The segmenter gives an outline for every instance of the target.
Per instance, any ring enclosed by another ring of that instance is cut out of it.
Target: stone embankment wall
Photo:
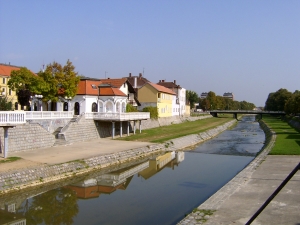
[[[289,123],[289,125],[299,130],[300,130],[300,123],[296,121],[292,120],[291,120],[287,123]]]
[[[27,123],[25,124],[16,126],[16,127],[8,129],[8,146],[9,152],[23,151],[28,150],[40,148],[50,147],[54,145],[55,141],[55,136],[51,134],[46,130],[39,124],[33,124]],[[0,129],[0,133],[1,147],[2,151],[4,148],[4,133],[3,129]]]
[[[162,144],[155,144],[135,149],[124,151],[117,153],[99,156],[87,159],[83,159],[71,162],[55,165],[45,165],[33,168],[7,172],[3,173],[0,173],[0,195],[9,192],[17,191],[17,190],[28,187],[35,186],[60,180],[77,175],[94,171],[95,169],[106,168],[109,166],[118,165],[125,162],[142,158],[143,157],[147,157],[152,154],[158,154],[167,151],[173,151],[180,150],[189,146],[200,143],[217,135],[221,132],[232,126],[237,122],[233,120],[223,125],[205,132],[203,132],[197,135],[191,135],[181,138],[174,139]]]

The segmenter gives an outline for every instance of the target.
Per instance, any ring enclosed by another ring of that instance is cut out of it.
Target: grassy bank
[[[138,141],[142,141],[160,143],[164,142],[168,140],[188,135],[193,134],[197,134],[221,125],[234,119],[224,116],[226,117],[220,117],[216,118],[214,117],[206,119],[194,121],[189,121],[179,124],[175,124],[168,126],[159,127],[151,129],[143,130],[141,134],[136,132],[136,135],[132,135],[128,137],[119,138],[119,140]]]
[[[272,155],[300,155],[300,132],[290,126],[286,121],[282,120],[279,117],[265,116],[264,115],[263,120],[275,133],[276,131],[276,138],[275,145],[272,149],[269,154]]]

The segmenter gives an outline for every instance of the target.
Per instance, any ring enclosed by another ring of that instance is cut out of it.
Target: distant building
[[[223,95],[224,98],[228,98],[229,99],[234,100],[234,94],[231,92],[225,92]]]
[[[205,99],[207,97],[208,93],[206,92],[202,92],[200,96],[200,99]]]
[[[8,85],[8,82],[10,78],[11,74],[12,71],[16,70],[16,71],[21,69],[23,67],[15,66],[13,65],[0,63],[0,98],[6,97],[8,100],[12,102],[13,109],[15,110],[19,110],[21,109],[21,105],[18,103],[18,99],[15,91],[11,90]]]

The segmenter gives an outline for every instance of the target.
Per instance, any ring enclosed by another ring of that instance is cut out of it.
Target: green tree
[[[12,107],[13,106],[11,101],[6,97],[1,97],[0,100],[0,111],[9,111],[13,110]]]
[[[204,99],[200,99],[199,101],[201,109],[204,111],[208,110],[208,108],[209,110],[211,105],[209,100],[205,98]]]
[[[199,101],[199,97],[197,93],[193,91],[189,90],[187,90],[186,93],[186,97],[190,104],[190,107],[193,108],[195,107],[195,103],[198,103]]]
[[[272,111],[284,111],[285,107],[285,105],[287,101],[292,95],[292,93],[285,89],[281,89],[283,88],[280,89],[274,93],[270,93],[266,101],[265,106],[265,110]]]
[[[216,109],[217,103],[216,94],[214,92],[210,91],[209,91],[206,98],[210,103],[210,110]]]
[[[40,75],[51,82],[48,88],[54,92],[59,94],[55,96],[59,96],[64,97],[68,96],[69,97],[73,97],[76,95],[77,91],[77,87],[80,80],[80,77],[79,77],[77,72],[75,72],[75,67],[70,60],[67,60],[66,65],[62,66],[62,65],[56,62],[54,62],[51,64],[47,65],[45,72]],[[48,97],[50,101],[53,98],[53,93]],[[53,80],[51,77],[52,74]]]
[[[17,97],[22,109],[24,109],[24,106],[28,106],[29,105],[29,101],[33,91],[37,91],[37,88],[34,86],[37,86],[40,81],[37,76],[25,67],[23,67],[19,69],[21,70],[13,70],[11,73],[10,79],[8,82],[8,86],[14,91],[16,91]]]
[[[285,108],[284,108],[286,113],[291,114],[296,114],[300,113],[300,93],[297,89],[287,101],[286,100]]]

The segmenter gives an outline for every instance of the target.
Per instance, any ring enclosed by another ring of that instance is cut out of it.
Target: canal
[[[258,123],[254,121],[254,116],[245,116],[234,128],[226,131],[215,138],[204,143],[187,152],[168,152],[145,161],[135,162],[107,173],[99,172],[64,185],[48,191],[38,190],[34,193],[13,196],[8,199],[4,209],[0,213],[0,224],[4,224],[8,220],[26,220],[26,224],[85,224],[89,225],[98,224],[176,224],[195,208],[205,201],[252,161],[258,151],[262,148],[265,136]],[[14,218],[10,219],[13,214]]]

